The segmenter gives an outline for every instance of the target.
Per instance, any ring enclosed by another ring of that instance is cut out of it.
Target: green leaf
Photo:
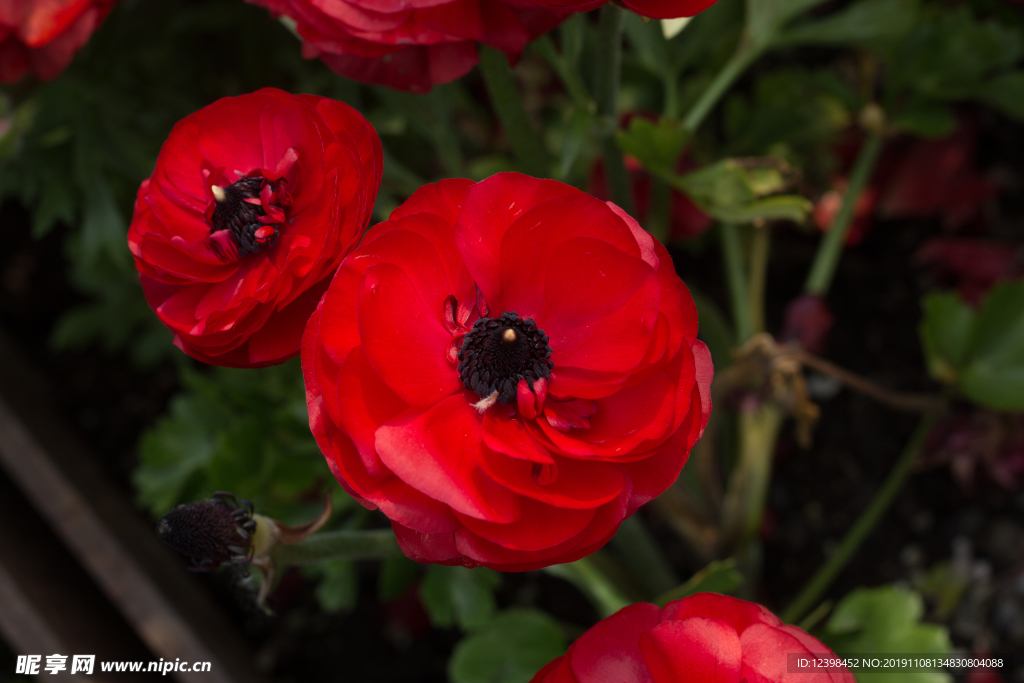
[[[967,354],[968,361],[960,378],[959,388],[968,398],[980,404],[997,410],[1024,411],[1024,282],[999,284],[989,292],[976,315]]]
[[[913,591],[894,587],[882,587],[871,589],[857,589],[845,597],[836,607],[820,635],[823,642],[839,655],[870,655],[892,653],[905,653],[942,655],[951,652],[952,648],[946,628],[940,625],[919,623],[925,609],[921,597]],[[943,671],[913,673],[899,672],[857,672],[858,683],[951,683],[951,677]]]
[[[925,297],[923,304],[924,314],[919,330],[929,371],[935,379],[948,384],[956,384],[959,371],[964,361],[974,322],[974,311],[954,293],[932,293]]]
[[[350,561],[337,560],[335,561],[317,563],[303,568],[304,573],[313,577],[319,577],[319,582],[314,592],[322,610],[327,613],[350,612],[356,605],[359,593],[358,576],[354,563]]]
[[[944,103],[918,98],[901,108],[892,116],[890,123],[895,130],[921,137],[930,138],[941,138],[953,133],[957,126],[957,117],[952,108]]]
[[[419,572],[420,565],[404,556],[394,556],[386,559],[382,562],[380,572],[377,579],[378,597],[383,601],[391,600],[403,594],[415,579]]]
[[[700,592],[709,592],[725,594],[730,594],[743,584],[743,576],[735,569],[736,561],[732,558],[722,561],[713,561],[681,585],[656,598],[655,603],[662,607],[670,602],[681,599]]]
[[[319,512],[324,489],[334,492],[335,509],[340,510],[355,503],[336,485],[309,430],[304,388],[298,358],[282,365],[256,370],[213,369],[209,374],[186,370],[182,377],[187,389],[172,400],[170,413],[144,434],[139,445],[140,462],[133,476],[141,504],[158,516],[174,505],[204,497],[216,490],[227,490],[254,503],[258,511],[287,523],[307,522]]]
[[[748,34],[752,45],[756,49],[765,49],[777,41],[781,30],[789,21],[806,11],[824,2],[824,0],[747,0],[747,22]]]
[[[563,654],[566,649],[565,638],[558,624],[551,617],[540,611],[531,609],[510,609],[502,613],[478,632],[462,640],[456,647],[449,663],[449,675],[452,683],[527,683],[544,666],[553,659]]]
[[[912,29],[917,19],[917,0],[860,0],[849,5],[843,10],[820,20],[803,23],[786,31],[778,39],[779,44],[817,44],[828,45],[861,44],[899,39]]]
[[[720,371],[732,364],[731,351],[735,334],[721,310],[715,303],[701,292],[690,286],[690,293],[697,308],[699,321],[698,336],[709,348],[716,371]]]
[[[457,625],[464,631],[472,631],[489,622],[497,608],[492,592],[501,585],[501,576],[497,572],[484,568],[469,569],[464,567],[432,565],[429,569],[420,589],[420,597],[435,626],[446,627]]]
[[[976,99],[1018,120],[1024,121],[1024,70],[1016,70],[1000,74],[984,83],[975,90],[973,94]]]
[[[652,173],[670,176],[689,139],[689,133],[681,123],[664,118],[655,123],[645,118],[637,116],[631,119],[628,131],[617,131],[616,136],[617,144],[624,153],[632,155]]]
[[[771,160],[744,160],[726,159],[684,176],[672,176],[672,184],[687,194],[704,211],[718,220],[733,223],[744,223],[762,220],[791,220],[799,223],[805,221],[813,206],[805,198],[793,195],[777,195],[788,183],[778,163]]]

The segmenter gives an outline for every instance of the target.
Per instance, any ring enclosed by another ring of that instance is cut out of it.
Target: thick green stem
[[[630,180],[625,167],[622,154],[616,143],[615,134],[618,128],[617,104],[621,66],[622,40],[625,13],[622,9],[610,3],[601,7],[598,32],[594,92],[601,129],[601,144],[608,183],[612,201],[629,214],[634,212]]]
[[[814,606],[881,519],[904,484],[927,436],[935,423],[937,416],[932,413],[922,419],[890,473],[872,500],[845,536],[839,546],[806,585],[803,590],[780,616],[786,623],[793,623],[799,620]]]
[[[749,289],[749,301],[752,331],[756,333],[765,331],[765,294],[767,275],[767,269],[770,246],[770,228],[765,224],[764,226],[754,228],[750,248]]]
[[[761,54],[761,50],[749,47],[746,43],[741,43],[737,51],[725,65],[695,104],[690,109],[683,121],[685,128],[692,132],[696,131],[706,117],[713,109],[728,89]]]
[[[857,201],[869,181],[883,146],[883,139],[881,135],[871,134],[861,148],[850,175],[848,188],[843,198],[842,206],[820,244],[805,285],[805,291],[811,294],[824,295],[831,285],[845,242],[846,236],[853,221]]]
[[[730,479],[723,505],[722,535],[727,548],[741,554],[746,546],[756,535],[760,527],[771,474],[772,456],[777,438],[785,416],[779,406],[772,402],[764,402],[754,410],[739,410],[739,459]]]
[[[278,545],[271,553],[273,558],[278,565],[301,565],[333,560],[379,559],[402,555],[392,530],[343,530],[317,533],[296,544],[290,545]]]
[[[557,51],[552,40],[549,36],[545,35],[532,42],[531,48],[541,55],[558,74],[575,104],[587,111],[593,112],[595,108],[594,102],[586,88],[584,81],[575,62],[568,59]]]
[[[748,285],[738,226],[730,223],[721,223],[720,230],[725,270],[732,304],[733,320],[737,337],[736,342],[740,346],[753,335],[753,323],[751,314]]]
[[[593,564],[589,558],[584,558],[571,563],[549,566],[543,570],[548,573],[566,580],[577,586],[592,602],[603,618],[615,613],[632,602]]]
[[[612,545],[622,557],[625,564],[646,592],[651,596],[659,595],[678,585],[679,581],[660,549],[655,539],[639,517],[635,515],[623,521],[618,531],[612,540]]]
[[[527,173],[539,177],[547,177],[549,170],[549,165],[547,153],[537,132],[533,130],[525,110],[506,57],[502,52],[481,44],[479,50],[479,57],[481,72],[496,112],[515,155],[521,166]]]

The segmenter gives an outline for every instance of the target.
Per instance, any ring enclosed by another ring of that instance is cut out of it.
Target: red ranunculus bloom
[[[711,357],[697,337],[697,313],[687,289],[675,273],[667,251],[620,209],[562,183],[505,172],[483,181],[447,180],[421,188],[383,223],[370,229],[359,248],[346,258],[306,329],[302,354],[312,430],[338,481],[365,505],[385,511],[406,554],[417,560],[518,571],[579,559],[607,542],[624,518],[665,489],[676,478],[710,413]]]
[[[705,10],[714,4],[718,0],[619,0],[618,4],[625,7],[642,16],[660,19],[686,17],[693,16]],[[609,0],[532,0],[538,4],[557,10],[577,12],[592,10],[605,4]]]
[[[318,57],[329,67],[342,76],[367,83],[379,84],[414,92],[427,92],[433,85],[450,82],[468,73],[477,62],[477,43],[484,43],[516,59],[528,42],[553,28],[569,14],[542,7],[528,0],[246,0],[296,21],[298,34],[303,38],[303,54],[308,58]]]
[[[76,53],[86,42],[112,8],[115,0],[0,0],[0,82],[11,83],[18,81],[28,71],[43,80],[53,78],[66,68]]]
[[[805,683],[856,683],[853,675],[844,667],[829,667],[827,671],[789,673],[788,655],[831,655],[831,651],[818,640],[796,626],[785,625],[762,605],[712,593],[701,593],[668,604],[662,609],[648,603],[638,603],[625,608],[595,625],[574,642],[565,655],[552,661],[534,677],[532,683],[756,683],[779,683],[790,680]]]
[[[357,111],[342,103],[313,95],[294,95],[275,89],[264,89],[251,94],[221,99],[177,123],[161,150],[154,173],[139,189],[128,240],[147,300],[162,322],[175,333],[175,344],[192,357],[212,364],[236,367],[258,367],[280,363],[298,353],[304,326],[341,260],[358,241],[369,219],[382,173],[382,150],[376,133]]]

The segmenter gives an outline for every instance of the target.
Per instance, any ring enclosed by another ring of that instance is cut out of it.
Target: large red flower
[[[660,19],[687,17],[693,16],[712,6],[718,0],[618,0],[617,4],[621,5],[642,16]],[[557,10],[576,12],[592,10],[605,4],[610,0],[532,0],[538,4]]]
[[[385,222],[371,229],[358,249],[346,258],[307,327],[302,354],[312,430],[338,481],[364,504],[387,513],[405,553],[416,560],[518,571],[579,559],[607,542],[625,517],[664,490],[677,476],[709,416],[712,363],[707,348],[696,339],[697,312],[665,249],[621,210],[562,183],[505,172],[481,182],[447,180],[421,188]]]
[[[786,680],[807,683],[856,683],[853,675],[843,666],[826,666],[824,661],[815,666],[820,670],[790,671],[790,656],[831,655],[831,651],[818,640],[796,626],[785,625],[762,605],[712,593],[702,593],[667,604],[663,609],[648,603],[634,604],[599,622],[573,643],[565,655],[552,661],[534,677],[532,683],[754,683],[781,683]]]
[[[477,43],[483,43],[504,52],[512,59],[517,58],[528,42],[556,26],[569,13],[555,11],[524,0],[247,0],[293,20],[303,41],[303,54],[308,58],[318,57],[331,69],[347,78],[415,92],[426,92],[434,85],[452,81],[467,73],[477,62]]]
[[[175,333],[175,344],[189,355],[212,364],[239,367],[257,367],[279,363],[297,354],[304,326],[342,258],[357,243],[369,219],[382,173],[382,149],[374,129],[353,109],[343,103],[311,95],[295,96],[273,88],[220,100],[178,122],[162,148],[153,175],[140,186],[128,239],[148,302],[163,323]]]
[[[14,83],[30,70],[37,77],[44,80],[53,78],[66,68],[76,53],[86,42],[114,5],[115,0],[0,0],[0,83]]]

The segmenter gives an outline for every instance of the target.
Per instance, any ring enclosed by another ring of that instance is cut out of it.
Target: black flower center
[[[243,178],[226,187],[218,187],[214,189],[216,201],[211,219],[213,231],[228,230],[237,246],[239,256],[243,257],[260,252],[273,245],[278,235],[278,226],[265,220],[261,221],[267,214],[260,202],[260,194],[265,184],[269,184],[272,191],[276,190],[275,183],[260,176]]]
[[[552,352],[547,335],[537,327],[533,319],[521,319],[516,312],[506,312],[496,318],[479,318],[464,338],[458,354],[460,378],[465,387],[484,399],[498,391],[498,401],[503,404],[516,402],[518,381],[525,378],[530,386],[538,379],[549,377],[553,364],[550,360]]]
[[[211,570],[223,564],[247,561],[249,557],[251,536],[255,529],[255,522],[252,518],[251,503],[237,504],[230,494],[219,494],[213,499],[180,505],[161,517],[157,526],[158,536],[171,547],[192,559],[194,570]]]

